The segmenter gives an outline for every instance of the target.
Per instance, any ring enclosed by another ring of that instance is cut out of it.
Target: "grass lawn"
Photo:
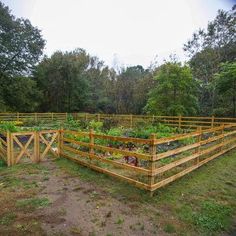
[[[236,235],[236,152],[231,152],[226,155],[211,162],[188,175],[161,189],[156,191],[154,196],[150,198],[149,193],[115,179],[80,166],[65,159],[60,159],[40,164],[20,164],[10,168],[0,167],[0,235],[108,235],[218,235]],[[66,228],[61,227],[65,224]]]

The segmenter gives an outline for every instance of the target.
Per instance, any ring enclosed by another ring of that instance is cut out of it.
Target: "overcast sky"
[[[86,49],[92,55],[97,56],[111,66],[116,60],[119,64],[130,65],[135,65],[140,64],[146,67],[152,62],[157,54],[159,63],[166,58],[172,53],[176,53],[181,60],[185,59],[184,54],[182,49],[183,45],[199,27],[203,28],[207,26],[207,22],[214,19],[218,9],[230,10],[236,1],[234,0],[3,0],[4,3],[9,6],[13,14],[19,17],[28,18],[32,24],[42,30],[43,37],[47,41],[45,50],[45,54],[50,55],[57,50],[72,50],[78,47]]]

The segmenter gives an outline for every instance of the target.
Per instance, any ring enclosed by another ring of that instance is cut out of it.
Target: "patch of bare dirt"
[[[137,236],[142,235],[164,235],[164,233],[159,233],[158,224],[150,220],[150,218],[147,214],[143,214],[137,210],[140,207],[135,203],[129,202],[131,203],[126,204],[118,199],[113,198],[107,193],[101,190],[96,185],[96,183],[89,183],[77,177],[71,176],[59,169],[55,168],[55,163],[51,162],[45,162],[41,165],[45,165],[50,171],[49,179],[43,182],[42,188],[43,190],[39,195],[39,197],[45,197],[49,199],[51,203],[48,207],[38,210],[37,215],[41,218],[43,230],[49,235],[80,235],[84,236],[101,235],[133,235]]]

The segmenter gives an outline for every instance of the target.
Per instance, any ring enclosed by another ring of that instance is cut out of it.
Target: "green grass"
[[[32,198],[28,199],[23,199],[19,200],[16,202],[16,206],[20,208],[29,208],[34,209],[46,207],[50,204],[50,201],[46,198]]]
[[[7,226],[13,223],[16,217],[16,215],[12,212],[10,212],[4,215],[4,216],[0,218],[0,224],[3,225]]]
[[[214,231],[225,230],[229,225],[230,217],[232,213],[232,209],[228,206],[223,204],[216,203],[212,201],[203,201],[202,204],[201,209],[193,215],[193,220],[195,224],[201,228],[203,232],[206,231],[210,231],[208,232]]]
[[[167,233],[172,234],[170,233],[175,233],[175,231],[176,231],[174,226],[171,224],[169,223],[164,226],[164,231]]]

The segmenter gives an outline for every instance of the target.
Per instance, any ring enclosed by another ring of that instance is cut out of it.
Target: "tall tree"
[[[115,96],[116,112],[119,113],[141,113],[142,111],[143,106],[145,105],[146,99],[147,94],[150,87],[150,82],[149,77],[150,79],[150,74],[148,70],[144,70],[143,66],[137,65],[139,66],[135,66],[124,68],[121,72],[117,77],[115,87],[115,92],[114,90]]]
[[[35,79],[37,82],[39,88],[42,92],[44,98],[40,107],[40,111],[51,111],[64,112],[81,111],[94,112],[103,111],[109,108],[108,94],[105,89],[110,74],[108,68],[104,66],[102,62],[96,57],[92,57],[82,49],[77,49],[71,52],[56,52],[49,58],[45,57],[43,61],[38,65],[35,74]]]
[[[160,67],[156,77],[154,78],[156,81],[156,85],[150,92],[149,97],[145,110],[147,113],[161,115],[196,115],[198,110],[197,91],[197,82],[193,79],[191,71],[188,66],[181,66],[181,64],[176,62],[167,62]]]
[[[24,76],[29,76],[31,73],[43,52],[45,42],[42,38],[40,31],[36,27],[32,26],[29,20],[21,18],[19,19],[14,17],[7,6],[0,2],[0,111],[11,110],[27,111],[28,107],[30,112],[34,107],[36,96],[32,93],[32,89],[35,88],[34,82],[27,78],[24,81]],[[32,100],[32,105],[24,107],[24,104],[28,104],[30,96]],[[21,93],[19,98],[16,97],[16,92],[19,96],[19,92]],[[21,92],[17,88],[25,88]],[[27,99],[24,101],[18,102],[23,99]],[[21,102],[22,106],[19,105]]]
[[[200,97],[200,101],[201,113],[205,115],[209,115],[214,113],[214,108],[217,107],[216,100],[217,102],[217,91],[212,82],[215,74],[219,71],[220,65],[223,62],[230,62],[235,61],[236,57],[236,10],[235,5],[232,10],[228,11],[219,10],[217,15],[215,19],[211,22],[209,22],[206,30],[201,29],[194,33],[192,39],[187,42],[184,46],[184,49],[187,53],[190,58],[189,64],[192,69],[194,77],[199,80],[201,84]]]
[[[215,79],[216,89],[217,89],[220,96],[219,97],[219,107],[215,109],[216,114],[221,115],[219,116],[224,116],[225,113],[230,115],[236,117],[236,62],[232,62],[234,63],[223,63],[220,68],[220,72],[215,75]],[[227,106],[224,105],[227,104]]]
[[[28,75],[32,70],[34,66],[38,61],[40,56],[42,55],[45,42],[42,38],[40,30],[33,26],[31,24],[29,20],[21,18],[15,18],[11,13],[8,7],[7,7],[0,1],[0,73],[8,76],[21,75]]]

